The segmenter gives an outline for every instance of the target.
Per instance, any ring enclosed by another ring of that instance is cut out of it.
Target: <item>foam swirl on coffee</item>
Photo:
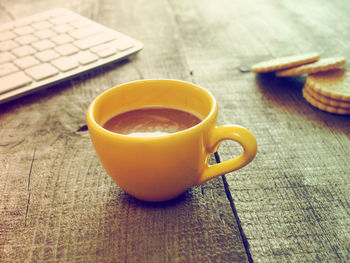
[[[196,116],[188,112],[176,109],[157,107],[151,108],[142,108],[129,111],[116,115],[108,120],[103,126],[106,129],[116,133],[136,137],[150,137],[166,135],[184,130],[197,125],[201,120]]]

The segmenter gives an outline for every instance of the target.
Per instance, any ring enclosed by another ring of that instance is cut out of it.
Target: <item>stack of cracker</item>
[[[305,74],[307,74],[306,81],[302,91],[305,99],[312,105],[318,109],[332,113],[343,114],[350,114],[350,70],[341,68],[347,61],[343,58],[321,58],[320,53],[309,53],[307,54],[278,58],[258,63],[251,67],[251,71],[258,73],[263,73],[274,72],[276,76],[280,77],[295,76]]]

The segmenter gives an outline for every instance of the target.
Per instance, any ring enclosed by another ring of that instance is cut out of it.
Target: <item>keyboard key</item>
[[[35,31],[34,30],[32,27],[28,26],[22,26],[24,27],[15,28],[14,31],[17,35],[26,35],[31,33]]]
[[[92,21],[84,18],[80,18],[70,22],[70,26],[71,25],[75,28],[80,28],[85,27],[91,25]]]
[[[79,65],[75,58],[69,57],[63,57],[52,61],[51,63],[60,70],[64,72],[77,68]]]
[[[4,41],[0,43],[0,51],[8,51],[19,46],[17,43],[12,40],[6,40],[8,41]]]
[[[60,55],[56,52],[50,49],[48,50],[46,50],[35,54],[36,58],[37,58],[41,61],[44,62],[48,62],[59,57]]]
[[[100,44],[108,42],[115,39],[115,36],[111,33],[100,33],[100,34],[92,36],[79,40],[75,41],[74,44],[79,48],[83,50],[96,46]]]
[[[117,50],[117,43],[115,39],[114,41],[110,41],[110,42],[99,45],[94,47],[90,49],[92,52],[96,53],[103,50],[108,49],[113,49]]]
[[[9,52],[1,52],[0,55],[0,64],[5,63],[11,61],[16,58],[14,55]]]
[[[17,57],[21,57],[30,55],[35,53],[36,52],[35,49],[34,50],[31,46],[25,45],[27,46],[23,46],[13,49],[12,51]]]
[[[30,17],[24,17],[26,18],[18,19],[16,22],[15,20],[14,27],[20,28],[25,27],[33,22],[33,19]]]
[[[106,49],[98,51],[97,53],[101,58],[105,58],[113,55],[117,53],[118,52],[117,49],[113,48],[108,48],[110,49]]]
[[[45,21],[49,19],[52,15],[50,12],[44,12],[37,14],[31,17],[33,22],[44,21],[45,19]]]
[[[12,22],[9,23],[0,25],[0,32],[2,32],[10,30],[14,28],[14,24],[13,22],[11,23]]]
[[[19,68],[24,69],[31,67],[40,63],[40,61],[39,61],[32,56],[25,56],[27,57],[20,58],[14,61],[14,62]]]
[[[0,89],[0,93],[3,93],[14,89],[17,88],[30,84],[32,81],[25,73],[21,72],[19,72],[0,78],[0,84],[1,82]]]
[[[56,51],[63,56],[67,56],[72,55],[78,52],[79,50],[79,49],[71,44],[64,44],[66,45],[59,46],[55,48]]]
[[[18,71],[18,69],[14,64],[9,62],[10,63],[1,64],[0,67],[0,77],[2,77],[11,73],[13,73],[17,71]]]
[[[50,19],[49,21],[54,24],[57,25],[67,23],[75,20],[75,17],[71,15],[60,15],[62,16],[58,16]]]
[[[40,39],[45,39],[50,38],[57,35],[56,34],[54,31],[53,31],[49,29],[45,29],[35,32],[35,35]]]
[[[40,30],[49,28],[53,25],[52,24],[46,21],[41,21],[37,22],[31,25],[34,27],[34,28]]]
[[[50,10],[25,18],[0,25],[0,94],[0,104],[20,95],[25,94],[36,89],[76,75],[91,69],[95,66],[101,66],[127,57],[142,49],[142,44],[122,34],[65,9],[60,8]],[[25,87],[14,91],[5,93],[7,91],[23,86]],[[122,39],[127,39],[124,43]]]
[[[22,45],[26,45],[30,43],[32,43],[38,40],[38,38],[31,34],[27,34],[29,35],[24,35],[19,37],[15,39],[15,41]]]
[[[60,72],[59,71],[51,65],[47,63],[46,63],[35,66],[24,71],[27,73],[27,74],[37,81],[43,80],[56,75]]]
[[[118,39],[117,42],[117,47],[120,51],[124,51],[133,47],[133,43],[132,42],[125,39]]]
[[[86,27],[74,30],[68,33],[71,35],[71,36],[78,40],[78,39],[82,39],[87,37],[90,36],[95,35],[103,30],[102,29],[102,28],[98,26],[88,26]]]
[[[34,48],[35,47],[38,51],[41,51],[55,47],[55,45],[52,41],[48,40],[41,40],[32,44]]]
[[[16,37],[16,34],[12,33],[14,32],[8,31],[4,31],[6,32],[1,32],[0,35],[0,42],[7,40],[8,40],[12,39]]]
[[[66,44],[73,41],[73,38],[66,34],[60,34],[62,35],[58,35],[50,39],[52,40],[52,41],[58,45]]]
[[[60,33],[66,33],[74,29],[71,25],[67,24],[59,24],[61,25],[57,25],[52,28],[55,32]]]
[[[98,60],[98,56],[97,56],[94,54],[88,51],[84,52],[80,52],[77,57],[77,59],[81,65],[87,65],[91,63],[96,62]]]

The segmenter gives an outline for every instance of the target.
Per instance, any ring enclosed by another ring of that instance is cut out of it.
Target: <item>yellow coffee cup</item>
[[[87,122],[90,135],[97,154],[104,168],[111,177],[124,191],[138,199],[146,201],[165,201],[179,196],[189,188],[204,183],[213,178],[241,168],[253,160],[257,150],[257,143],[255,138],[249,130],[239,126],[216,126],[218,108],[216,100],[210,92],[192,83],[176,80],[156,79],[135,81],[119,85],[102,93],[90,105],[87,112]],[[181,109],[185,111],[195,113],[203,118],[200,123],[188,129],[166,135],[150,137],[135,137],[116,133],[103,128],[103,124],[116,114],[136,109],[154,106]],[[242,154],[232,159],[213,165],[208,165],[208,156],[218,149],[219,143],[224,140],[232,140],[238,142],[243,148]]]

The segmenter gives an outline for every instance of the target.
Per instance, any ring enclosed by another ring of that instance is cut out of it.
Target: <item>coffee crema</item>
[[[192,127],[201,122],[201,119],[194,115],[188,112],[176,109],[161,107],[154,107],[150,108],[141,108],[118,114],[109,119],[103,126],[107,130],[120,134],[138,137],[150,137],[166,135],[184,130]]]

